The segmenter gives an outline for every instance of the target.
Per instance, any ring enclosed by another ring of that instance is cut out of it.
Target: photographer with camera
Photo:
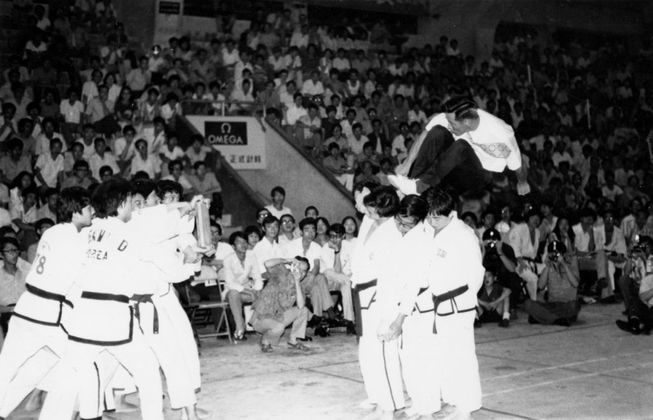
[[[544,268],[539,277],[538,285],[539,301],[527,300],[524,308],[529,315],[529,323],[553,324],[557,325],[570,326],[571,322],[575,321],[580,310],[580,305],[577,299],[577,292],[579,281],[579,274],[578,263],[572,254],[567,254],[567,250],[564,244],[557,240],[550,240],[547,246],[544,262]]]
[[[653,295],[653,263],[649,260],[653,259],[653,239],[647,236],[634,235],[633,244],[623,270],[622,275],[619,280],[619,288],[623,297],[627,320],[617,320],[616,324],[622,330],[635,335],[642,333],[649,334],[653,324],[653,312],[650,307]]]
[[[502,242],[500,233],[495,228],[488,228],[483,232],[482,241],[484,249],[483,256],[483,266],[488,270],[492,270],[496,275],[496,279],[498,284],[510,290],[510,307],[514,311],[522,295],[521,277],[516,273],[517,261],[513,248],[509,244]]]

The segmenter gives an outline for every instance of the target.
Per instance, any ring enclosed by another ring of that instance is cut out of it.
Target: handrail
[[[228,108],[232,105],[237,105],[252,106],[250,113],[252,117],[257,111],[261,110],[265,118],[266,114],[266,107],[259,101],[248,101],[226,100],[191,99],[182,99],[180,102],[184,114],[193,115],[184,110],[184,106],[190,104],[199,104],[220,110],[220,116],[228,116],[227,114]],[[204,113],[201,115],[208,115],[210,114]],[[215,106],[219,104],[219,108]]]
[[[242,177],[238,173],[227,161],[221,153],[217,153],[217,158],[220,162],[221,167],[225,169],[228,173],[239,185],[245,192],[255,203],[259,207],[263,207],[267,205],[260,197],[258,193],[252,189]],[[189,122],[185,116],[178,116],[178,118],[182,119],[194,134],[201,134],[194,125]]]
[[[287,135],[281,127],[270,122],[269,118],[266,118],[267,125],[276,132],[301,155],[308,162],[329,181],[345,196],[352,202],[354,202],[352,193],[348,190],[337,180],[333,174],[329,171],[319,162],[318,162],[310,155],[293,141],[289,139]]]

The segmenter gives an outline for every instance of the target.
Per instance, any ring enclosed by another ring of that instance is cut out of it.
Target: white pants
[[[34,388],[38,386],[59,361],[65,349],[67,341],[67,335],[58,327],[46,326],[35,323],[13,316],[9,323],[8,334],[5,340],[0,357],[0,417],[6,418]]]
[[[159,335],[163,335],[160,339],[160,345],[164,345],[171,340],[177,343],[183,357],[183,361],[185,372],[189,379],[193,392],[201,387],[201,381],[199,353],[188,316],[182,307],[177,297],[172,291],[154,300],[159,314]],[[172,360],[172,363],[182,364],[181,360]],[[171,384],[168,383],[169,390]]]
[[[96,418],[98,412],[102,412],[104,391],[107,385],[101,372],[105,368],[102,360],[108,353],[124,367],[133,377],[139,391],[141,412],[144,420],[163,420],[162,389],[157,360],[139,330],[135,327],[132,342],[115,346],[100,346],[69,341],[62,364],[62,374],[61,379],[47,397],[39,418],[43,420],[70,420],[74,410],[75,398],[79,393],[80,418]]]
[[[442,400],[467,412],[471,412],[481,408],[481,389],[477,358],[475,351],[474,330],[473,325],[475,317],[475,310],[446,316],[437,316],[436,320],[438,340],[440,368],[442,376]]]
[[[366,391],[370,401],[377,404],[385,411],[395,411],[405,407],[399,355],[399,339],[388,342],[381,341],[377,336],[380,319],[372,304],[371,309],[362,310],[362,319],[363,333],[359,341],[359,361]]]
[[[418,414],[427,416],[441,410],[441,393],[440,384],[441,374],[438,370],[439,366],[438,341],[439,335],[433,334],[433,327],[434,315],[432,311],[427,313],[414,312],[411,316],[407,317],[403,324],[402,343],[400,351],[402,372],[404,381],[408,394],[411,398],[413,410]]]
[[[326,277],[329,290],[340,290],[342,298],[343,315],[344,319],[353,322],[355,317],[353,307],[351,280],[347,275],[335,272],[333,269],[326,269],[323,275]]]

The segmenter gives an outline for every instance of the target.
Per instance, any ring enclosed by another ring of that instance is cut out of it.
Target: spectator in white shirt
[[[347,321],[347,333],[351,334],[355,333],[353,324],[354,318],[351,284],[351,260],[353,248],[352,244],[348,241],[344,241],[345,235],[345,229],[343,225],[338,223],[333,223],[328,230],[329,242],[321,248],[320,263],[320,275],[325,277],[329,290],[337,290],[341,292],[343,313],[343,317]]]
[[[307,110],[303,106],[303,97],[301,93],[295,93],[293,97],[293,102],[287,109],[285,113],[285,121],[287,125],[293,128],[297,122],[302,116],[307,115]]]
[[[603,229],[594,225],[596,218],[596,214],[592,209],[586,208],[580,211],[580,222],[572,227],[575,237],[574,242],[580,270],[596,271],[598,280],[595,289],[602,299],[609,298],[613,298],[613,292],[607,279],[607,259],[605,251],[605,246],[606,240]]]
[[[82,102],[86,105],[94,98],[99,95],[98,88],[101,83],[103,78],[103,73],[99,70],[93,70],[91,75],[91,79],[83,83],[82,90]]]
[[[191,146],[186,150],[186,156],[190,159],[190,163],[193,165],[200,161],[204,162],[209,154],[214,150],[212,148],[204,144],[204,138],[199,134],[194,134],[191,138],[192,142]]]
[[[127,125],[122,129],[123,136],[116,139],[113,146],[113,152],[118,162],[123,169],[126,166],[133,156],[135,152],[134,137],[135,139],[136,131],[133,126]]]
[[[271,215],[279,219],[286,214],[293,214],[291,209],[284,206],[284,202],[286,197],[286,193],[284,188],[280,186],[275,186],[270,193],[272,204],[266,206],[265,208],[269,211]]]
[[[229,255],[224,259],[225,285],[225,289],[226,297],[236,325],[236,330],[233,337],[237,340],[244,339],[245,325],[243,314],[243,303],[251,303],[256,299],[258,292],[262,289],[263,283],[260,274],[257,270],[256,260],[253,251],[248,250],[248,243],[247,238],[243,232],[234,232],[229,239],[229,243],[235,251]]]
[[[613,172],[605,172],[605,185],[601,189],[602,196],[606,199],[615,203],[621,202],[621,198],[623,194],[623,190],[615,183],[615,178]]]
[[[279,229],[279,219],[270,215],[263,220],[261,224],[263,228],[264,236],[253,248],[253,252],[255,259],[256,265],[255,269],[264,277],[267,278],[265,262],[271,259],[279,258],[283,258],[283,251],[277,240]]]
[[[159,149],[158,156],[162,164],[161,169],[162,175],[165,176],[169,174],[168,166],[169,162],[176,160],[182,159],[184,157],[184,153],[182,149],[178,146],[178,139],[177,134],[173,132],[169,132],[166,137],[165,141],[165,145]]]
[[[148,175],[150,179],[156,179],[160,172],[160,167],[156,158],[156,157],[148,153],[148,148],[147,141],[143,139],[138,139],[135,144],[136,153],[133,156],[131,160],[131,176],[133,176],[139,172],[144,172]]]
[[[55,138],[50,141],[50,153],[43,153],[38,158],[34,169],[36,178],[39,182],[40,186],[45,188],[50,187],[55,187],[61,182],[64,169],[64,159],[62,153],[62,140]]]
[[[60,103],[60,113],[64,120],[66,128],[64,134],[70,133],[70,135],[77,132],[82,121],[82,116],[84,112],[84,107],[83,102],[79,101],[77,91],[73,88],[68,88],[68,99],[63,99]]]
[[[183,195],[187,195],[192,193],[194,191],[191,183],[188,179],[183,172],[183,164],[181,160],[173,160],[168,163],[169,174],[161,179],[166,180],[173,181],[181,185],[183,189]]]
[[[511,228],[508,235],[509,239],[509,244],[513,249],[518,262],[516,271],[525,283],[530,299],[536,302],[537,298],[537,285],[540,272],[543,266],[537,263],[536,259],[541,239],[539,226],[541,222],[541,216],[535,211],[530,211],[526,216],[524,222],[518,224]]]
[[[102,137],[98,137],[94,139],[95,153],[89,157],[89,165],[91,172],[91,176],[96,179],[100,179],[100,167],[109,166],[115,174],[120,171],[114,155],[107,149],[106,140]]]
[[[312,96],[320,95],[324,95],[324,87],[322,83],[319,79],[319,73],[316,69],[310,72],[310,78],[303,83],[302,90],[302,94]]]
[[[59,197],[59,190],[55,188],[49,188],[43,195],[45,198],[45,202],[42,206],[38,208],[37,213],[37,220],[45,219],[49,219],[56,223],[57,219],[57,212]]]
[[[317,229],[316,220],[312,218],[306,218],[300,221],[299,226],[301,232],[301,237],[293,240],[284,246],[283,251],[284,258],[290,259],[299,256],[306,258],[309,262],[310,266],[308,273],[301,283],[302,290],[306,295],[310,296],[313,304],[313,311],[316,317],[321,318],[326,310],[330,318],[334,318],[333,309],[333,304],[327,284],[327,279],[323,276],[319,276],[320,270],[320,260],[322,248],[318,243],[314,241]]]

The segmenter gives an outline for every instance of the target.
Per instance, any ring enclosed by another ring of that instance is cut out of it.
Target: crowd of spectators
[[[488,270],[479,313],[497,313],[503,327],[523,300],[533,322],[570,324],[577,316],[576,296],[608,303],[622,296],[628,308],[630,332],[650,329],[646,311],[632,309],[639,300],[637,289],[648,271],[632,274],[647,257],[646,237],[653,236],[653,180],[650,139],[651,87],[645,71],[653,53],[648,43],[634,52],[618,41],[604,41],[598,49],[577,42],[540,44],[527,32],[496,40],[490,59],[482,61],[460,50],[457,40],[443,36],[436,42],[396,53],[371,49],[368,39],[385,34],[382,27],[364,28],[355,25],[338,34],[329,28],[312,28],[306,16],[284,12],[258,13],[249,29],[237,37],[230,36],[233,22],[218,18],[218,34],[209,40],[180,36],[144,52],[132,46],[109,1],[77,0],[48,5],[18,2],[14,12],[20,46],[2,72],[0,135],[0,229],[3,237],[15,236],[24,258],[42,230],[56,221],[53,208],[59,188],[70,186],[90,187],[111,176],[172,181],[182,186],[180,195],[205,194],[220,202],[220,184],[210,169],[212,150],[201,136],[194,136],[185,151],[175,131],[176,116],[186,113],[262,114],[350,191],[363,184],[388,184],[387,176],[403,160],[428,120],[451,95],[467,94],[482,108],[513,126],[522,152],[523,168],[516,173],[495,174],[484,194],[463,197],[460,215],[479,232]],[[256,298],[247,273],[247,249],[256,254],[258,244],[293,242],[308,260],[306,288],[318,327],[340,309],[349,329],[352,317],[347,308],[345,262],[327,255],[352,239],[357,228],[354,216],[337,224],[322,218],[311,208],[298,224],[275,191],[270,209],[257,213],[258,224],[231,238],[225,254],[211,263],[216,272],[231,266],[241,283],[224,296],[236,310]],[[245,328],[241,315],[234,315],[239,339]],[[341,270],[325,275],[322,265]],[[217,221],[221,211],[214,206],[213,215]],[[240,259],[228,263],[227,253]],[[331,291],[341,292],[334,302]]]

